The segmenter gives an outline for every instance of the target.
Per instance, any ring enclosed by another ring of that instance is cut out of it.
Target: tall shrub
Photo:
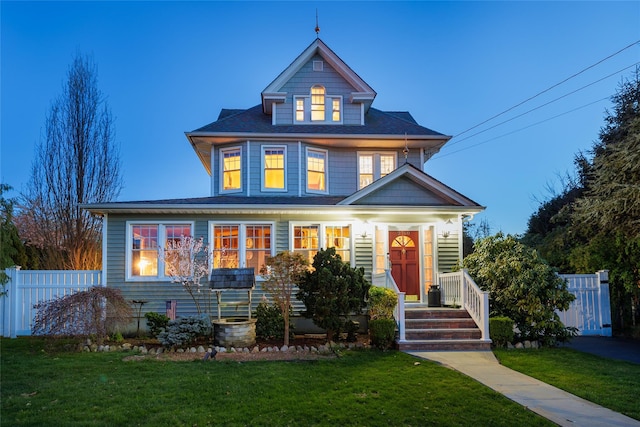
[[[366,306],[365,298],[371,285],[365,278],[363,268],[353,268],[348,264],[343,262],[340,256],[336,254],[335,247],[320,251],[315,255],[311,271],[307,271],[300,282],[297,296],[306,306],[305,316],[313,319],[314,324],[327,331],[327,339],[331,340],[344,329],[345,323],[352,314],[360,314]]]

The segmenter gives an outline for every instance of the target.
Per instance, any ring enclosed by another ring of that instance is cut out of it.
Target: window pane
[[[213,257],[213,268],[239,268],[239,254],[238,249],[239,237],[239,227],[236,225],[220,225],[214,226]]]
[[[313,258],[319,249],[319,225],[314,225],[310,226],[294,226],[294,252],[301,252],[309,262],[311,265],[313,262]]]
[[[395,156],[393,155],[380,155],[380,166],[381,176],[379,177],[383,177],[395,170]]]
[[[338,99],[333,99],[332,102],[332,120],[335,121],[339,122],[341,120],[340,117],[340,100]]]
[[[325,183],[325,152],[309,151],[307,158],[307,187],[309,190],[324,191],[326,190]]]
[[[136,225],[132,227],[132,237],[131,272],[132,276],[157,276],[158,272],[158,225]]]
[[[180,261],[177,257],[177,253],[169,249],[172,245],[179,245],[180,241],[182,237],[191,237],[191,229],[190,225],[167,225],[165,228],[166,240],[164,245],[165,251],[164,259],[165,265],[165,269],[164,273],[166,277],[170,275],[170,270],[169,263],[174,263],[178,269],[177,264]],[[180,271],[179,269],[173,271]]]
[[[246,261],[246,267],[254,267],[254,274],[259,274],[260,269],[266,264],[266,257],[271,255],[271,225],[246,225],[246,238],[245,245],[246,251],[245,255]]]
[[[264,176],[264,187],[272,189],[285,189],[284,153],[284,149],[280,148],[276,149],[264,149],[264,163],[265,167]]]
[[[336,248],[336,253],[339,254],[344,262],[350,262],[350,226],[325,226],[325,244],[327,248],[332,247]]]
[[[228,190],[241,189],[241,155],[240,150],[234,150],[232,151],[223,151],[223,189]]]
[[[300,98],[296,99],[296,121],[304,121],[304,100],[303,98]]]

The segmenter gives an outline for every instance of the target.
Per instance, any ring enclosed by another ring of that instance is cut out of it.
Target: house
[[[411,309],[424,309],[430,288],[462,258],[462,227],[464,222],[483,210],[482,206],[424,172],[427,162],[451,137],[418,124],[409,112],[401,111],[382,111],[372,107],[377,93],[320,39],[316,38],[293,62],[261,92],[261,104],[247,109],[223,109],[216,120],[185,135],[210,177],[211,196],[199,198],[92,204],[84,208],[104,217],[103,283],[121,289],[127,299],[148,301],[143,311],[164,312],[166,300],[177,300],[178,315],[193,313],[193,303],[179,285],[170,283],[158,252],[170,240],[183,235],[204,236],[210,248],[213,268],[254,267],[258,272],[267,257],[286,250],[300,252],[311,261],[320,248],[333,247],[352,266],[363,267],[367,276],[374,284],[393,287],[403,294],[401,317]]]

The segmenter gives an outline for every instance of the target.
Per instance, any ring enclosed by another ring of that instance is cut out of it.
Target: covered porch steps
[[[402,351],[479,351],[490,350],[490,343],[481,339],[482,333],[466,310],[453,308],[432,308],[420,305],[407,305],[405,309],[405,340],[398,342],[398,349]]]

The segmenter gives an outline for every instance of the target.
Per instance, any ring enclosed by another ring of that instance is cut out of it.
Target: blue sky
[[[574,153],[589,149],[598,136],[611,97],[623,77],[631,74],[631,65],[640,62],[640,44],[632,46],[511,111],[472,130],[464,132],[640,40],[640,2],[322,2],[0,2],[1,34],[1,138],[0,179],[18,192],[24,189],[51,101],[58,96],[75,51],[92,54],[98,66],[99,84],[116,120],[116,139],[120,148],[125,186],[118,200],[140,200],[208,196],[209,179],[183,134],[215,120],[221,108],[248,108],[260,103],[260,92],[314,40],[315,15],[318,8],[321,39],[379,93],[373,106],[381,110],[408,110],[421,125],[455,137],[426,166],[426,172],[488,208],[475,219],[486,218],[493,232],[524,233],[528,218],[538,207],[537,199],[545,199],[549,185],[558,187],[558,176],[571,170]]]

